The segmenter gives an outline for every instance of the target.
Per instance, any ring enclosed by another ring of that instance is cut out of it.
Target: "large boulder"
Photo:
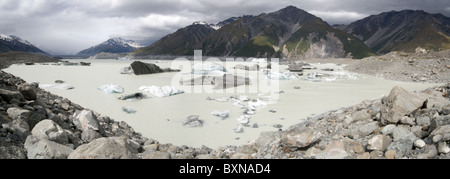
[[[320,159],[343,159],[351,155],[345,150],[345,146],[343,141],[341,140],[332,140],[334,141],[330,141],[326,147],[325,150],[315,156],[315,158]]]
[[[101,138],[94,140],[90,143],[79,146],[76,150],[69,155],[68,159],[136,159],[137,157],[136,155],[138,152],[135,147],[133,147],[131,142],[127,138],[123,137],[109,137],[107,138]]]
[[[411,113],[415,110],[423,106],[425,101],[427,100],[427,96],[414,93],[411,93],[400,87],[397,86],[393,88],[388,96],[382,100],[383,105],[381,111],[381,122],[384,124],[395,124],[399,122],[403,116]]]
[[[101,126],[100,126],[94,113],[92,110],[81,110],[83,111],[78,111],[74,113],[73,118],[74,116],[73,122],[79,130],[84,131],[90,128],[94,130],[99,131]]]
[[[40,109],[42,110],[31,111],[19,108],[14,107],[7,109],[8,116],[15,120],[19,119],[24,121],[27,123],[28,123],[30,130],[34,128],[35,125],[45,118],[47,114],[46,110]]]
[[[307,127],[296,127],[286,132],[282,137],[281,141],[291,147],[298,148],[302,148],[310,146],[313,143],[317,141],[320,137],[320,133],[316,132],[312,129]]]
[[[13,132],[13,135],[17,136],[20,140],[24,141],[30,134],[31,136],[30,128],[28,124],[25,120],[21,119],[15,119],[10,122],[2,124],[2,128],[4,128],[8,130]]]
[[[23,84],[18,87],[19,92],[21,93],[26,100],[36,100],[37,98],[36,87],[33,85],[29,84],[25,83],[27,84]]]
[[[33,135],[29,135],[31,136],[28,136],[25,142],[24,146],[27,151],[27,157],[30,159],[67,159],[67,158],[74,150],[71,148],[61,144],[45,139],[41,139],[38,137]]]
[[[169,72],[180,71],[178,70],[173,70],[169,68],[163,69],[162,69],[158,66],[154,64],[148,63],[144,63],[140,61],[135,61],[130,65],[135,75],[141,75],[159,73],[165,72]]]
[[[5,101],[8,103],[11,103],[14,99],[20,102],[25,101],[25,99],[23,95],[19,92],[15,91],[12,91],[0,89],[0,97]]]
[[[45,139],[62,144],[67,144],[68,142],[68,134],[57,124],[53,121],[48,119],[40,122],[35,126],[31,132],[33,135],[41,139]]]
[[[417,138],[415,135],[406,128],[402,126],[397,126],[393,131],[393,142],[388,146],[387,150],[394,150],[395,152],[395,158],[401,158],[409,152],[413,148],[414,142]]]
[[[368,144],[367,149],[371,150],[375,150],[382,151],[386,150],[389,145],[391,144],[392,140],[389,136],[384,135],[380,134],[381,135],[377,135],[368,140]]]

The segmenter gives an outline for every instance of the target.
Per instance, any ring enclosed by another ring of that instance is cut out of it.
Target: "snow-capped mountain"
[[[18,37],[13,35],[8,35],[0,34],[0,52],[20,51],[26,52],[39,53],[48,55],[47,54],[47,53],[36,47],[29,42]]]
[[[77,54],[79,55],[86,56],[91,56],[102,52],[115,53],[126,53],[131,52],[139,48],[143,47],[142,45],[134,41],[120,38],[112,38],[100,44],[81,51]]]
[[[202,25],[210,27],[214,29],[214,30],[218,30],[222,27],[232,22],[233,22],[238,19],[242,17],[232,17],[230,18],[229,18],[216,24],[209,24],[203,21],[197,21],[192,24],[193,25]]]

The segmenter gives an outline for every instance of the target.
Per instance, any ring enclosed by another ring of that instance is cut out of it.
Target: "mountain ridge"
[[[393,51],[413,52],[418,47],[424,48],[428,50],[434,50],[438,51],[450,49],[450,18],[446,17],[441,14],[430,14],[421,10],[404,10],[402,11],[395,11],[385,12],[367,17],[349,24],[344,30],[348,33],[353,35],[363,41],[368,46],[379,54],[384,54]]]
[[[13,35],[8,35],[0,34],[0,53],[18,51],[26,52],[35,53],[46,55],[50,55],[48,53],[38,48],[31,43],[25,40],[24,40],[17,36]]]
[[[321,19],[309,13],[294,6],[289,6],[276,12],[268,13],[263,13],[257,16],[244,16],[232,19],[232,21],[217,30],[213,29],[199,36],[194,36],[196,40],[190,40],[193,36],[187,33],[181,33],[183,29],[185,30],[190,28],[190,26],[180,29],[176,32],[163,37],[152,45],[133,52],[134,56],[167,54],[174,55],[192,55],[194,49],[202,49],[204,54],[208,56],[228,56],[251,57],[270,57],[293,58],[304,58],[313,57],[322,58],[337,57],[335,58],[346,57],[361,58],[375,54],[359,40],[352,36],[333,28]],[[163,48],[162,44],[171,44],[174,50],[167,48]],[[314,30],[314,26],[322,27]],[[178,46],[174,42],[182,42]],[[311,28],[306,30],[305,26]]]
[[[128,53],[133,51],[139,48],[143,47],[143,46],[136,42],[131,40],[127,40],[119,37],[120,38],[111,38],[104,42],[81,51],[77,53],[77,55],[84,56],[92,56],[102,52],[113,53]]]

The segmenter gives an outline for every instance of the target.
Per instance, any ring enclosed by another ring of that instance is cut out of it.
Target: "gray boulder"
[[[422,106],[427,99],[427,96],[423,94],[421,95],[415,93],[411,93],[400,87],[396,86],[391,90],[390,95],[385,98],[381,100],[383,104],[381,110],[381,122],[386,125],[387,124],[395,124],[399,122],[403,116],[409,114],[415,110]]]
[[[33,135],[29,135],[31,136],[28,136],[25,142],[24,146],[27,152],[27,157],[30,159],[67,159],[67,158],[74,150],[71,148],[61,144],[59,144],[55,142],[44,139],[40,139],[39,137]]]
[[[68,134],[57,124],[53,121],[48,119],[40,122],[35,126],[31,132],[34,136],[40,139],[45,139],[61,144],[67,144],[68,142]]]
[[[23,96],[26,100],[36,100],[37,98],[36,87],[34,85],[28,84],[23,84],[18,87],[18,90]]]
[[[142,154],[142,159],[170,159],[172,158],[170,153],[166,152],[158,151],[147,151]]]
[[[12,107],[13,108],[9,108],[7,111],[8,116],[12,118],[14,120],[18,119],[27,120],[31,114],[32,113],[28,110]]]
[[[444,126],[440,126],[438,127],[430,133],[429,137],[432,138],[438,137],[440,140],[438,141],[442,140],[445,141],[449,141],[450,139],[450,125],[446,125]]]
[[[265,131],[267,132],[261,132],[260,136],[257,138],[255,144],[257,148],[258,149],[264,146],[274,143],[278,143],[280,140],[282,136],[281,133],[277,132]]]
[[[400,126],[397,126],[393,131],[393,136],[394,138],[392,143],[388,146],[387,150],[395,150],[395,158],[401,158],[405,155],[413,148],[414,142],[417,138],[414,134],[404,127]]]
[[[135,159],[137,158],[136,154],[138,153],[136,149],[132,147],[130,142],[127,138],[123,137],[109,137],[107,138],[102,138],[96,139],[89,143],[80,146],[73,152],[69,155],[68,159]]]
[[[285,143],[289,146],[291,147],[302,148],[310,146],[313,143],[317,141],[320,137],[320,133],[314,131],[313,129],[306,127],[300,128],[302,127],[297,127],[287,131],[282,137],[281,141]]]
[[[364,137],[371,134],[372,133],[379,128],[378,123],[379,122],[375,121],[360,126],[354,129],[349,135],[353,138],[355,139],[360,137]]]
[[[92,110],[81,110],[83,111],[78,111],[74,113],[73,118],[74,116],[73,122],[79,130],[84,131],[90,128],[99,132],[100,126],[94,113]]]
[[[130,65],[135,75],[141,75],[158,73],[167,72],[177,72],[180,70],[173,70],[169,68],[163,69],[156,65],[151,63],[144,63],[140,61],[135,61]]]
[[[329,142],[324,151],[321,152],[316,155],[315,158],[320,159],[343,159],[351,155],[345,150],[345,146],[343,141],[341,140],[334,140]]]
[[[30,134],[31,136],[30,128],[28,124],[25,120],[21,119],[14,119],[14,120],[8,123],[4,123],[3,122],[2,127],[8,130],[13,132],[13,135],[17,135],[18,136],[20,140],[24,141]]]
[[[18,102],[25,101],[25,99],[23,95],[19,92],[15,91],[12,91],[0,89],[0,96],[2,99],[8,103],[11,103],[13,99],[20,101]]]
[[[202,127],[203,127],[203,121],[201,120],[199,120],[199,116],[197,115],[192,115],[188,117],[187,116],[186,120],[183,121],[183,126],[191,128]]]
[[[369,114],[367,110],[363,110],[359,111],[352,113],[351,117],[355,120],[352,122],[362,121],[371,119],[371,115]]]
[[[102,137],[102,135],[96,131],[90,128],[86,129],[88,130],[83,131],[81,135],[81,139],[85,142],[88,143],[94,140]]]
[[[375,150],[382,151],[386,150],[389,145],[390,145],[392,140],[389,136],[383,135],[377,135],[368,140],[368,144],[367,149],[371,150]]]

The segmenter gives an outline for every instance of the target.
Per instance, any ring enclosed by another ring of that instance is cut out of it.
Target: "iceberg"
[[[133,109],[128,107],[122,107],[122,110],[127,113],[129,114],[136,113],[136,110]]]
[[[122,100],[131,101],[129,102],[137,101],[143,99],[147,98],[146,97],[144,94],[140,93],[134,93],[132,94],[122,95],[118,97],[118,99]]]
[[[297,79],[300,77],[297,74],[288,72],[284,72],[284,73],[272,71],[268,71],[267,77],[269,78],[267,79],[276,80],[290,80]]]
[[[72,85],[68,84],[40,84],[39,87],[44,88],[51,88],[63,90],[67,90],[74,89],[74,87]]]
[[[251,121],[248,120],[251,118],[249,115],[245,115],[241,116],[237,119],[238,123],[243,124],[247,124]]]
[[[248,107],[252,109],[255,109],[259,107],[265,106],[267,105],[266,103],[261,101],[262,100],[256,99],[258,100],[253,100],[248,102]]]
[[[157,86],[143,86],[139,87],[139,90],[145,92],[149,92],[155,96],[158,97],[166,97],[178,94],[180,94],[184,93],[184,91],[179,89],[175,87],[169,86],[165,86],[161,87]]]
[[[243,127],[240,123],[237,129],[233,129],[234,132],[237,133],[243,133]]]
[[[208,75],[219,76],[223,76],[227,71],[225,67],[219,64],[215,63],[197,63],[192,66],[192,70],[191,73],[194,74]]]
[[[222,76],[217,76],[205,75],[200,77],[187,80],[183,81],[180,81],[180,84],[185,85],[214,85],[213,89],[223,89],[235,87],[243,85],[249,85],[250,83],[250,79],[245,77],[237,76],[235,76],[231,74],[226,74]]]
[[[130,67],[124,67],[120,70],[120,74],[133,74],[134,73],[132,68]]]
[[[104,85],[98,88],[100,90],[106,93],[107,94],[116,93],[120,93],[118,94],[124,93],[124,89],[123,87],[119,85],[107,84],[108,85]]]
[[[218,111],[214,111],[210,113],[213,115],[219,117],[221,117],[222,121],[223,120],[229,117],[229,115],[230,111],[222,111],[224,112]]]

